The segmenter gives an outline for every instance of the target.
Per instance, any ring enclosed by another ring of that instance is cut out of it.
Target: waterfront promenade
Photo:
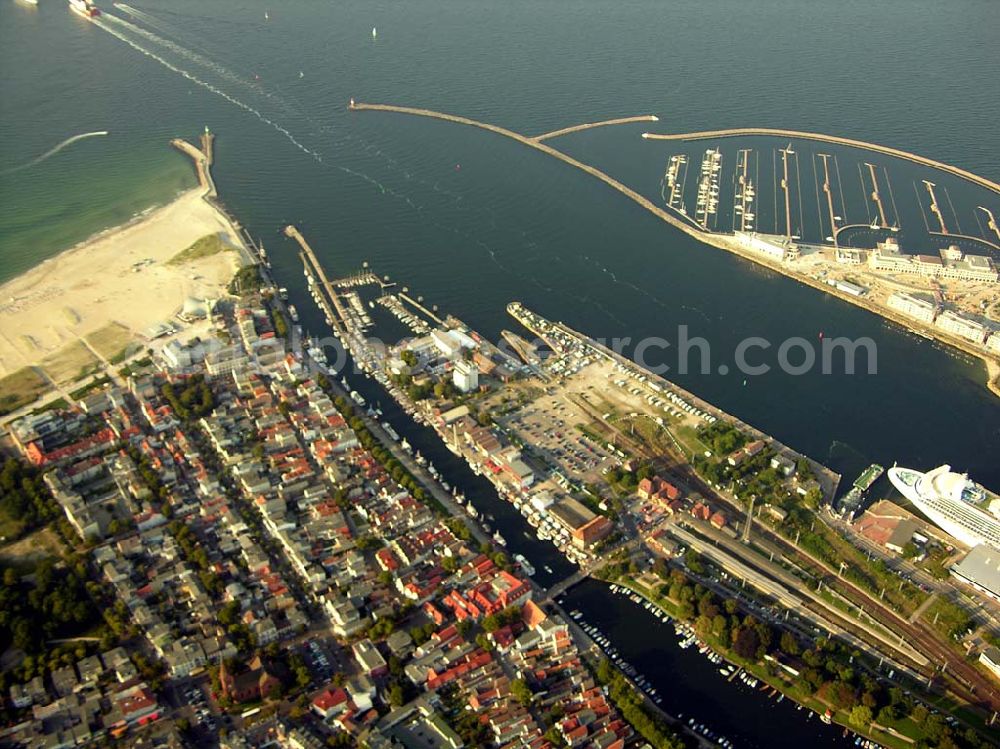
[[[730,252],[846,302],[867,310],[910,330],[917,330],[982,360],[986,369],[986,385],[995,395],[1000,396],[1000,361],[972,343],[932,325],[927,325],[891,310],[886,305],[865,297],[853,295],[777,260],[743,246],[731,235],[708,232],[690,223],[680,214],[671,213],[599,169],[584,163],[545,143],[542,139],[603,124],[597,123],[566,128],[536,137],[530,137],[503,127],[461,116],[426,109],[385,104],[355,102],[352,98],[348,108],[353,111],[376,111],[426,117],[482,129],[514,140],[548,155],[589,174],[627,197],[660,219],[702,243]],[[904,151],[862,142],[810,133],[800,133],[801,137],[809,137],[875,150],[946,170],[999,192],[1000,186],[976,175]],[[755,129],[709,131],[660,137],[677,140],[688,136],[709,138],[733,135],[785,135],[796,138],[799,131]],[[646,133],[643,137],[652,138],[652,134]]]

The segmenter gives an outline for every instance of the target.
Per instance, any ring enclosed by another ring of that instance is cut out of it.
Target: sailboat
[[[376,27],[373,27],[372,30],[372,37],[375,38],[377,37],[377,31]]]
[[[264,15],[265,21],[269,20],[269,15],[268,11],[265,11]]]

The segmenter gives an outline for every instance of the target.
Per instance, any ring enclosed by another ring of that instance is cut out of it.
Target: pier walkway
[[[818,141],[859,148],[893,156],[919,164],[935,168],[967,180],[1000,195],[1000,184],[960,168],[956,167],[902,150],[854,139],[809,132],[771,128],[736,128],[728,129],[670,134],[643,133],[642,138],[656,140],[698,140],[744,136],[774,136]]]
[[[170,141],[171,145],[190,157],[194,162],[200,186],[205,190],[206,196],[214,198],[217,194],[210,171],[211,162],[205,152],[183,139],[179,138],[175,138]]]
[[[347,335],[340,322],[347,319],[333,285],[326,276],[322,266],[311,247],[302,235],[294,225],[287,225],[284,230],[285,235],[297,241],[311,264],[314,272],[324,292],[332,303],[336,313],[330,317],[336,323],[334,327],[340,334]]]
[[[607,126],[636,123],[641,122],[658,122],[659,118],[654,115],[636,116],[613,119],[591,123],[584,123],[556,130],[533,137],[532,140],[537,142],[584,130]]]

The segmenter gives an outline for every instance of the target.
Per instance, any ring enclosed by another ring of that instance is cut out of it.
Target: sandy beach
[[[43,263],[0,287],[0,377],[27,366],[38,366],[84,345],[109,359],[131,339],[144,343],[143,333],[157,323],[171,320],[188,297],[217,299],[239,266],[238,238],[222,214],[202,198],[205,188],[199,187],[181,194],[176,200],[124,226],[106,231]],[[221,235],[234,249],[180,263],[167,262],[206,235]]]

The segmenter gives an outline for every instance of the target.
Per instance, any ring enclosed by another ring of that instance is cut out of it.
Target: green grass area
[[[700,440],[696,431],[692,426],[683,425],[681,426],[670,427],[670,431],[688,454],[695,455],[704,455],[705,451],[710,451],[710,447]]]
[[[65,346],[57,352],[42,361],[41,366],[53,381],[57,383],[75,382],[94,373],[101,365],[84,343],[77,341]]]
[[[640,437],[644,443],[648,445],[658,452],[664,452],[670,449],[673,445],[671,440],[662,427],[649,419],[643,418],[637,418],[632,420],[636,435]]]
[[[79,400],[85,397],[91,393],[101,389],[110,381],[110,377],[103,376],[96,379],[89,384],[70,392],[70,397],[74,400]]]
[[[33,410],[33,414],[39,414],[47,411],[63,409],[69,408],[70,404],[66,398],[61,397],[48,402],[38,408]]]
[[[31,367],[24,367],[0,379],[0,415],[14,411],[32,402],[49,390],[48,382]]]
[[[128,349],[135,341],[132,331],[119,323],[112,322],[85,337],[86,342],[101,356],[107,359],[112,359],[120,355]]]
[[[119,370],[118,373],[120,377],[125,378],[141,371],[152,363],[152,359],[149,357],[145,357],[145,358],[132,362]]]
[[[938,596],[921,615],[921,619],[942,635],[950,639],[968,629],[972,620],[967,612],[961,607],[946,598]]]
[[[172,257],[166,264],[171,265],[180,265],[214,255],[224,251],[232,250],[223,240],[220,234],[210,234],[200,238],[189,247]]]

